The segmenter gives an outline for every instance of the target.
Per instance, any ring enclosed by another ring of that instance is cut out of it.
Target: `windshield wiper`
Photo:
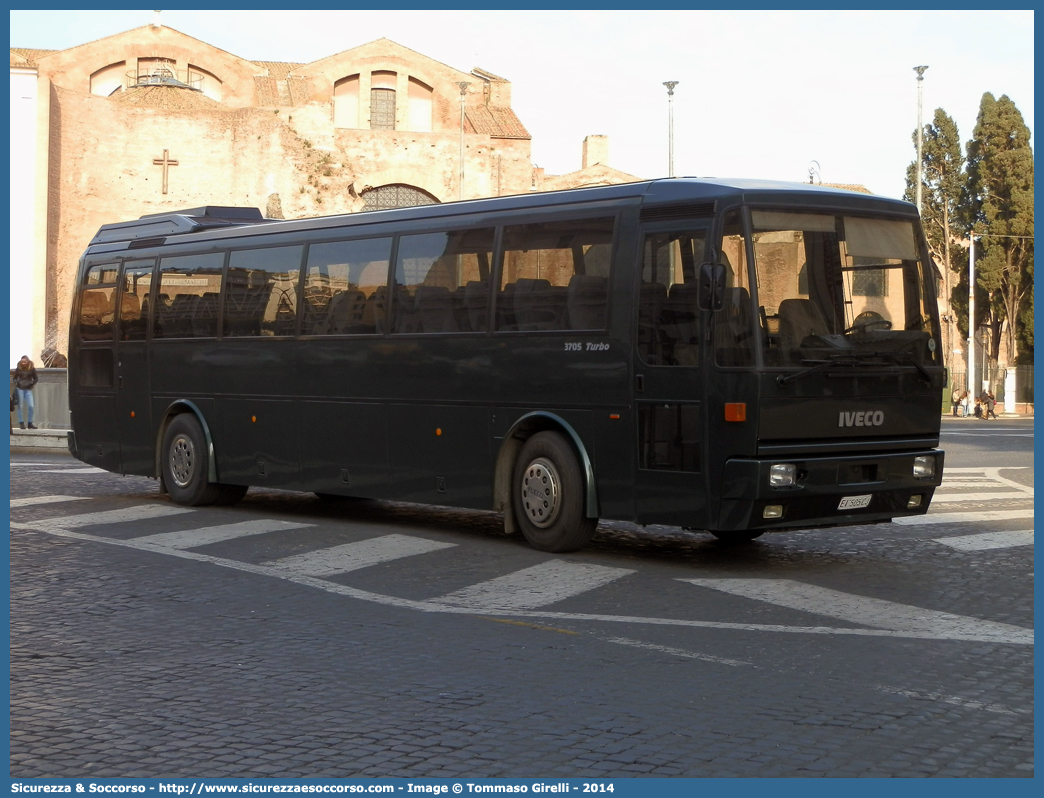
[[[827,369],[833,366],[842,365],[850,366],[855,365],[859,365],[859,361],[855,359],[849,354],[840,354],[829,357],[829,359],[820,361],[803,361],[815,363],[811,367],[788,375],[778,375],[776,379],[777,384],[782,387],[791,382],[804,377]]]
[[[920,341],[915,339],[907,342],[901,346],[888,350],[881,350],[861,353],[873,357],[885,357],[889,359],[894,363],[898,365],[913,365],[917,370],[926,382],[931,383],[931,375],[924,366],[911,356],[909,350]]]
[[[782,387],[791,382],[812,374],[826,370],[834,366],[856,366],[877,365],[866,358],[887,358],[897,365],[911,365],[915,367],[925,381],[931,384],[931,376],[924,366],[910,356],[909,348],[917,341],[913,341],[894,350],[851,353],[840,353],[829,356],[827,360],[813,361],[807,360],[802,362],[814,364],[804,370],[787,375],[778,375],[776,379],[777,384]]]

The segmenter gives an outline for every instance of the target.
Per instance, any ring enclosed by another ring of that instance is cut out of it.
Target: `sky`
[[[669,105],[664,81],[678,81],[673,101],[675,175],[808,181],[812,169],[817,182],[863,185],[876,194],[898,197],[904,192],[906,168],[915,158],[917,83],[914,66],[928,65],[923,82],[923,122],[928,123],[939,106],[955,119],[963,142],[972,137],[982,94],[1009,95],[1033,132],[1033,11],[713,11],[691,10],[638,11],[589,9],[552,11],[342,11],[336,10],[162,11],[161,23],[248,60],[309,62],[385,37],[464,72],[478,67],[512,81],[512,106],[532,137],[532,161],[551,175],[579,170],[584,136],[609,136],[609,165],[643,179],[668,175]],[[64,49],[152,23],[154,11],[10,11],[11,47]]]

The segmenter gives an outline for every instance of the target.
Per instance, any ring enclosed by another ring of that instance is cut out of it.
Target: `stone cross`
[[[169,159],[168,150],[164,149],[162,158],[153,160],[154,165],[161,165],[163,169],[162,194],[168,194],[168,167],[178,165],[178,161]]]

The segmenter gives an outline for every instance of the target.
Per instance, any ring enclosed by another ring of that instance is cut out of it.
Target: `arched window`
[[[418,132],[432,132],[432,126],[433,88],[411,77],[408,83],[408,130]]]
[[[223,96],[222,87],[222,81],[215,75],[207,70],[193,64],[189,64],[187,72],[187,78],[188,85],[192,88],[200,91],[206,96],[216,101],[220,102]]]
[[[393,72],[372,72],[371,77],[370,106],[370,129],[383,129],[394,130],[396,118],[396,93],[397,75]]]
[[[334,128],[341,128],[354,129],[359,127],[359,75],[355,74],[336,81],[334,85]]]
[[[108,96],[123,88],[127,67],[125,61],[121,61],[102,68],[93,73],[90,77],[90,94],[101,96]]]
[[[389,184],[364,191],[361,196],[366,203],[363,210],[367,211],[372,210],[401,208],[434,204],[438,204],[438,200],[428,193],[416,188],[403,184]]]

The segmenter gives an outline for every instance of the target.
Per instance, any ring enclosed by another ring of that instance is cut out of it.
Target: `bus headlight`
[[[935,457],[931,455],[926,456],[919,456],[914,459],[913,466],[913,476],[916,478],[930,478],[935,476]]]
[[[771,487],[783,487],[792,486],[796,483],[797,469],[796,464],[790,463],[778,463],[770,466],[769,473],[769,483]]]

